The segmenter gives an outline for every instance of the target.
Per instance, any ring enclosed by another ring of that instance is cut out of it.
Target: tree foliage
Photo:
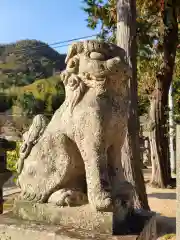
[[[56,109],[60,107],[64,100],[65,94],[64,88],[62,82],[61,82],[59,77],[51,77],[51,78],[39,80],[34,83],[27,86],[22,87],[18,87],[10,89],[7,93],[10,96],[14,99],[13,104],[15,106],[13,109],[13,114],[16,115],[22,114],[30,118],[37,114],[44,114],[48,116],[52,116],[52,115]]]
[[[83,10],[88,14],[87,21],[87,26],[93,29],[100,27],[100,32],[98,37],[107,41],[116,42],[116,31],[117,19],[116,0],[84,0],[83,3],[84,5]],[[156,30],[157,26],[157,22],[155,17],[149,14],[145,9],[144,4],[141,3],[141,1],[137,1],[138,11],[137,16],[138,14],[137,21],[137,33],[138,45],[140,50],[139,52],[140,56],[144,57],[148,57],[152,52],[153,44],[155,39],[157,39],[158,32]]]
[[[12,172],[14,172],[12,173],[16,172],[16,165],[17,161],[19,158],[19,151],[21,144],[22,143],[18,142],[16,144],[16,149],[15,149],[12,151],[8,151],[7,154],[7,169],[8,169]]]
[[[15,103],[16,105],[21,107],[23,115],[25,115],[29,117],[32,117],[37,114],[43,113],[45,109],[46,108],[45,103],[43,100],[35,98],[33,94],[31,93],[25,93],[22,95],[18,96],[18,97]]]
[[[137,6],[137,32],[138,54],[138,64],[137,68],[138,72],[138,84],[139,110],[139,114],[147,113],[149,105],[149,98],[154,88],[156,79],[156,75],[161,69],[163,61],[163,37],[164,25],[162,16],[164,9],[164,0],[157,0],[136,0]],[[98,37],[105,40],[113,42],[117,41],[116,40],[116,31],[117,19],[116,0],[83,0],[83,9],[87,14],[87,24],[92,30],[100,26],[100,32]],[[174,85],[175,89],[178,85],[176,76],[176,82]],[[179,108],[180,107],[175,106],[176,114]],[[178,6],[177,10],[180,16],[180,9]],[[176,98],[175,104],[176,106],[178,102]],[[179,94],[175,94],[177,99]],[[180,62],[177,60],[176,65]],[[179,58],[180,54],[176,56]]]

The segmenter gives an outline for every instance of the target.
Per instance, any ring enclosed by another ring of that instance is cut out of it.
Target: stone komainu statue
[[[64,102],[60,108],[56,111],[51,120],[38,140],[33,146],[29,154],[26,158],[19,176],[18,181],[22,191],[21,196],[25,200],[43,203],[52,202],[60,206],[81,204],[87,197],[91,206],[98,210],[105,211],[112,208],[114,202],[122,193],[121,182],[125,182],[121,162],[121,148],[124,141],[126,130],[128,102],[128,80],[131,73],[129,66],[125,63],[123,50],[115,45],[93,40],[75,43],[69,48],[66,60],[67,65],[66,69],[61,75],[66,91],[66,97]]]

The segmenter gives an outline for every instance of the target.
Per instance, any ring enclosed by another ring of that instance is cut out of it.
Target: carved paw
[[[41,193],[36,193],[30,190],[25,191],[21,192],[20,197],[21,200],[23,200],[35,202],[41,203],[44,202],[44,195]]]
[[[61,189],[51,195],[48,201],[50,203],[52,203],[58,206],[64,207],[65,206],[76,206],[84,204],[88,202],[87,197],[84,193],[81,192],[76,190],[66,189]]]
[[[110,193],[104,191],[100,192],[99,192],[95,194],[94,195],[93,199],[89,201],[91,202],[93,207],[98,211],[112,211],[113,208],[112,199],[110,195]]]

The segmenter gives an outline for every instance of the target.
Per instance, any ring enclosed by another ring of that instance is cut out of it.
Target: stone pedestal
[[[31,220],[39,222],[55,224],[58,224],[66,227],[70,227],[74,226],[77,228],[82,228],[89,231],[93,230],[97,230],[101,232],[108,233],[112,232],[112,212],[96,212],[92,210],[89,204],[77,207],[66,207],[62,208],[54,206],[50,204],[41,204],[29,202],[22,201],[18,200],[19,201],[15,201],[13,211],[14,215],[19,217],[25,220]]]
[[[47,231],[49,238],[44,238],[47,239],[103,239],[140,240],[156,240],[156,223],[154,213],[142,211],[138,212],[134,212],[119,223],[116,215],[110,212],[96,212],[92,210],[89,204],[77,207],[67,207],[61,208],[48,204],[44,204],[32,203],[19,200],[15,202],[13,210],[13,215],[11,215],[11,220],[8,220],[8,215],[3,216],[8,223],[8,229],[18,229],[17,225],[21,227],[18,234],[22,233],[22,240],[23,238],[23,232],[31,232],[32,226],[35,226],[33,234],[36,229],[39,239],[43,239],[40,235],[44,236],[42,232]],[[2,225],[0,222],[0,237]],[[30,223],[27,228],[27,221],[30,221]],[[18,236],[18,240],[21,240],[20,235]],[[48,228],[45,227],[48,223]],[[8,221],[12,222],[10,225]],[[46,230],[41,231],[42,229]],[[11,239],[15,240],[15,238]]]
[[[121,235],[114,235],[110,233],[103,233],[97,230],[89,230],[81,228],[77,228],[77,224],[68,224],[68,226],[43,223],[32,221],[22,220],[14,217],[11,213],[1,215],[0,222],[0,239],[3,240],[24,240],[25,237],[28,240],[114,240],[155,240],[157,239],[155,235],[156,229],[156,224],[155,219],[153,216],[146,220],[142,217],[141,221],[143,222],[143,226],[140,232],[136,234],[134,233],[127,234]]]

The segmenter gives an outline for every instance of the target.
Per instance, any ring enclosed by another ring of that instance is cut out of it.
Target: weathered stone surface
[[[20,202],[16,201],[14,207],[14,214],[22,218],[22,219],[56,224],[59,224],[63,226],[68,227],[82,228],[86,230],[97,230],[101,232],[108,233],[112,233],[112,222],[113,212],[99,212],[92,210],[89,204],[83,206],[77,207],[66,207],[62,208],[48,204],[42,204],[19,201]]]
[[[48,122],[48,120],[44,115],[40,114],[37,114],[33,119],[33,121],[28,131],[23,134],[23,142],[20,148],[20,152],[19,153],[20,157],[17,163],[17,173],[20,174],[23,168],[24,162],[24,161],[29,155],[33,146],[37,143],[38,140],[42,135],[43,134]]]
[[[69,49],[66,60],[67,66],[65,71],[61,74],[66,92],[66,97],[62,106],[57,110],[43,133],[27,155],[22,170],[19,175],[18,182],[22,191],[22,198],[29,201],[45,203],[49,201],[61,206],[72,205],[77,202],[77,198],[82,199],[83,194],[87,195],[90,205],[95,209],[99,211],[113,211],[114,203],[118,203],[120,207],[123,211],[131,207],[131,197],[132,188],[130,184],[126,183],[126,194],[122,190],[122,186],[125,182],[121,161],[121,148],[123,144],[126,130],[128,103],[128,81],[131,71],[129,67],[125,62],[123,50],[115,45],[93,40],[73,44]],[[121,208],[122,203],[125,207]]]
[[[86,231],[93,231],[98,232],[103,234],[107,233],[111,235],[136,235],[140,237],[139,239],[147,239],[154,240],[156,236],[156,223],[154,214],[150,212],[143,211],[137,212],[133,212],[130,214],[125,216],[122,221],[117,221],[115,213],[109,212],[98,212],[93,210],[89,204],[83,206],[75,207],[70,207],[58,208],[57,206],[53,206],[49,204],[43,204],[33,203],[21,201],[16,201],[14,207],[14,211],[15,215],[25,220],[31,220],[46,223],[57,224],[65,227],[82,229]]]
[[[152,235],[155,231],[156,226],[155,222],[155,218],[151,216],[152,217],[147,218],[147,215],[143,220],[143,215],[138,217],[141,218],[141,222],[143,222],[142,227],[137,234],[135,233],[124,235],[114,236],[108,233],[100,233],[99,230],[95,231],[96,230],[90,230],[79,228],[75,225],[76,226],[70,226],[54,225],[39,223],[32,221],[28,221],[15,218],[13,216],[10,212],[9,214],[3,214],[0,220],[0,239],[3,240],[35,240],[84,240],[126,240],[156,240],[156,237]],[[135,223],[138,224],[138,222]]]

